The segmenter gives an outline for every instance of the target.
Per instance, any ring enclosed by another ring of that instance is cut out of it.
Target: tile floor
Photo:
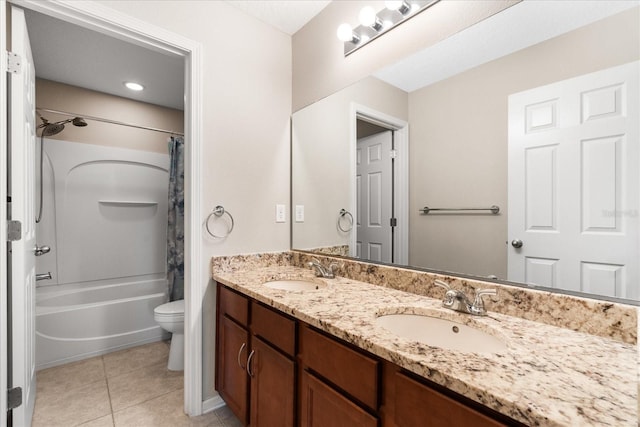
[[[210,427],[241,427],[240,423],[226,407],[199,417],[190,418],[183,413],[183,372],[173,372],[166,369],[169,347],[168,342],[161,341],[100,356],[69,364],[42,370],[37,373],[37,387],[35,408],[32,427],[80,426],[87,427],[175,427],[179,426]]]

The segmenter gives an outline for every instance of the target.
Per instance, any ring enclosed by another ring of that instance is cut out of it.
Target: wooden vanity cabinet
[[[467,427],[525,426],[524,425],[453,392],[410,373],[393,364],[227,288],[219,284],[218,293],[216,356],[216,387],[227,404],[244,425],[268,427],[345,427]]]
[[[219,286],[217,296],[217,325],[216,354],[216,388],[229,407],[242,423],[246,425],[248,420],[248,377],[246,371],[246,362],[249,352],[249,337],[248,324],[249,302],[247,298],[224,287]]]
[[[216,357],[216,388],[229,407],[242,423],[254,427],[293,427],[295,423],[295,349],[296,321],[283,315],[223,286],[218,286]]]

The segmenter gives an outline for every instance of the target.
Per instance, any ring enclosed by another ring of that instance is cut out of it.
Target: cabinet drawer
[[[377,427],[379,424],[377,418],[371,415],[309,373],[304,370],[301,377],[301,384],[300,425],[303,427],[312,427],[316,426],[329,427],[342,427],[346,426],[355,427]]]
[[[219,305],[220,315],[230,317],[243,326],[247,327],[248,323],[249,300],[245,297],[229,289],[222,285],[219,285]]]
[[[275,311],[260,304],[252,300],[251,329],[254,334],[262,338],[292,357],[295,356],[295,329],[296,331],[295,321],[284,316]]]
[[[421,425],[427,425],[436,427],[457,426],[492,427],[504,427],[507,426],[443,394],[400,373],[396,373],[395,380],[395,426],[400,427],[411,427]]]
[[[299,354],[304,365],[337,386],[356,399],[373,410],[377,412],[378,404],[379,362],[336,341],[307,327],[300,327],[300,333]]]

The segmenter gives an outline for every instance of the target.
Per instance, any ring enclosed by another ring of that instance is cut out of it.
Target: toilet
[[[157,306],[154,310],[154,320],[165,330],[172,333],[168,363],[168,369],[172,371],[180,371],[184,369],[184,315],[185,309],[184,300],[178,300]]]

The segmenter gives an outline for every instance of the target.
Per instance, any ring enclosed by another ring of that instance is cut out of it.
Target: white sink
[[[445,319],[425,315],[413,314],[388,314],[376,318],[377,325],[403,338],[413,341],[417,341],[432,346],[455,351],[479,353],[500,353],[507,350],[506,344],[500,339],[489,333],[460,323]]]
[[[309,281],[311,280],[298,279],[300,280],[279,280],[267,282],[262,285],[274,289],[289,291],[302,291],[317,290],[321,288],[326,286],[326,284],[319,282]]]

